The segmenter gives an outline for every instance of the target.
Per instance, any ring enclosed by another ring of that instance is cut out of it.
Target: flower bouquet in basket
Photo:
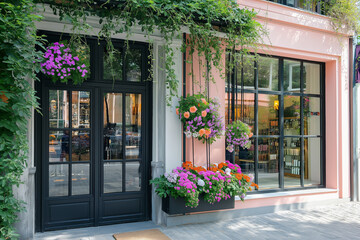
[[[161,197],[164,198],[171,196],[175,198],[184,198],[186,207],[196,208],[199,203],[199,195],[203,195],[205,201],[211,204],[225,200],[230,198],[230,197],[238,195],[243,202],[247,192],[252,190],[253,187],[259,188],[253,181],[253,175],[246,175],[242,173],[239,165],[231,163],[228,161],[218,164],[212,164],[209,169],[199,166],[195,166],[190,162],[183,163],[182,167],[178,167],[172,171],[150,181],[150,183],[154,184],[156,193]]]
[[[253,134],[251,133],[250,128],[247,124],[242,122],[238,120],[233,122],[226,127],[226,134],[225,132],[227,147],[226,149],[230,152],[234,152],[234,146],[239,146],[247,149],[251,147],[251,143],[250,138],[251,138]]]
[[[89,71],[90,61],[88,57],[89,50],[87,45],[81,45],[69,44],[65,41],[53,43],[47,47],[42,60],[40,64],[42,73],[51,78],[54,82],[58,81],[67,83],[71,79],[74,84],[79,84],[83,82],[88,75]]]
[[[200,94],[194,95],[189,95],[185,98],[181,98],[179,102],[179,106],[176,108],[176,112],[180,119],[183,124],[184,129],[184,133],[188,138],[193,137],[203,142],[207,140],[211,144],[224,135],[225,128],[223,123],[222,118],[219,113],[219,102],[215,99],[210,99],[207,101],[204,95]]]

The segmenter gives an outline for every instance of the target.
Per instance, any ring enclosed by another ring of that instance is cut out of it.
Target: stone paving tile
[[[253,216],[243,217],[236,219],[211,223],[193,224],[170,227],[161,227],[149,222],[138,225],[115,225],[104,228],[93,228],[92,233],[85,237],[84,233],[85,229],[65,231],[62,236],[56,236],[55,232],[40,234],[37,239],[49,240],[60,239],[98,240],[113,239],[111,234],[123,232],[153,228],[158,228],[170,238],[174,240],[241,240],[298,240],[327,240],[360,239],[360,203],[350,202],[333,205],[329,205],[324,207],[305,210],[283,211],[275,213]],[[73,232],[73,236],[68,235]],[[64,233],[67,233],[66,238]]]
[[[162,231],[174,240],[193,239],[236,239],[283,240],[293,239],[310,240],[353,239],[360,239],[360,203],[350,202],[308,210],[285,211],[269,214],[254,216],[244,217],[237,219],[213,223],[185,225],[166,228],[161,228]]]

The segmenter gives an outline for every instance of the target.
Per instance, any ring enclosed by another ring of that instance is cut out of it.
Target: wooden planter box
[[[162,201],[162,210],[168,214],[172,215],[175,214],[182,214],[194,212],[201,212],[219,210],[226,209],[230,209],[234,208],[235,204],[235,199],[236,198],[232,197],[226,200],[222,200],[213,204],[211,204],[204,200],[203,196],[201,194],[199,197],[199,203],[198,207],[194,208],[188,207],[185,206],[185,201],[184,199],[179,197],[176,199],[170,196],[171,197],[163,198]]]

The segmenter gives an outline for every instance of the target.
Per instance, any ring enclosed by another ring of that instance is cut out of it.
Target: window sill
[[[282,197],[292,196],[301,195],[313,194],[332,193],[336,193],[337,191],[336,189],[322,188],[318,188],[314,189],[302,190],[289,191],[270,193],[262,193],[249,195],[245,197],[245,200],[261,199],[265,198]],[[235,200],[240,200],[240,199],[237,195],[235,198]]]

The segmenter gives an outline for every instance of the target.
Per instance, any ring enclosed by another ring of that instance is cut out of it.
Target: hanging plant
[[[58,81],[67,83],[70,79],[74,84],[79,84],[83,82],[87,77],[89,73],[89,60],[86,54],[86,46],[80,46],[76,47],[64,41],[62,42],[56,42],[47,47],[42,60],[40,64],[42,72],[49,77],[55,82]]]
[[[184,133],[188,138],[192,137],[196,138],[204,143],[207,141],[211,144],[224,135],[224,131],[225,129],[224,125],[223,120],[219,113],[219,103],[216,98],[212,99],[206,100],[205,96],[201,94],[197,94],[195,95],[189,95],[185,98],[181,98],[179,102],[179,106],[176,108],[176,112],[179,116],[184,128]]]
[[[253,135],[251,131],[250,132],[250,127],[245,123],[239,120],[233,122],[226,127],[226,138],[227,148],[226,148],[229,152],[233,152],[234,150],[234,146],[239,146],[246,149],[249,149],[251,145],[251,142],[249,138]]]

